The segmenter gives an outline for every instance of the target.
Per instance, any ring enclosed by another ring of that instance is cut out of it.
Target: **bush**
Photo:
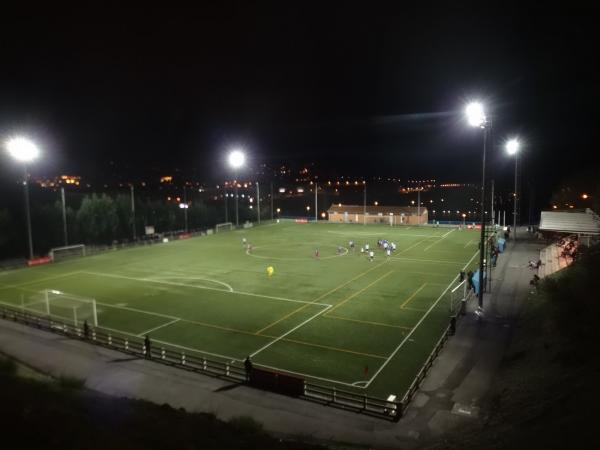
[[[74,377],[62,375],[58,379],[58,383],[60,387],[67,389],[80,389],[84,388],[85,384],[85,379],[81,379]]]
[[[258,435],[264,433],[263,425],[252,418],[248,416],[238,416],[240,417],[235,417],[229,420],[229,423],[233,429],[237,431],[242,434],[251,435]]]
[[[0,374],[5,375],[15,375],[17,371],[17,365],[14,360],[8,358],[0,357]]]

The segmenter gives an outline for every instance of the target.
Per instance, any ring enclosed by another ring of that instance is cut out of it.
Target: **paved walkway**
[[[147,399],[159,404],[167,403],[176,408],[214,413],[223,420],[242,415],[251,416],[272,432],[383,448],[390,447],[415,448],[437,438],[450,429],[475,420],[483,414],[484,400],[511,336],[513,324],[527,295],[532,272],[527,268],[528,260],[537,258],[541,245],[525,241],[515,244],[511,242],[499,261],[493,277],[493,294],[484,297],[485,318],[479,321],[472,312],[474,304],[459,323],[456,335],[450,338],[402,419],[397,424],[245,387],[135,358],[107,349],[68,339],[0,319],[0,351],[54,376],[67,375],[84,379],[88,388],[110,395]]]

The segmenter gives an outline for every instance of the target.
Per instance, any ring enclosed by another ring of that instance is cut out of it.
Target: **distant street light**
[[[465,112],[470,126],[483,129],[483,146],[482,169],[481,198],[481,221],[479,271],[479,286],[478,305],[481,309],[483,306],[483,278],[484,264],[485,242],[485,180],[486,158],[486,148],[488,128],[491,128],[491,123],[489,123],[485,114],[483,105],[478,102],[473,102],[467,105]]]
[[[506,146],[506,150],[509,155],[515,155],[515,169],[514,184],[513,207],[513,233],[515,241],[517,237],[517,229],[516,225],[517,215],[517,208],[518,186],[517,181],[518,155],[520,147],[519,141],[515,138],[508,140]]]
[[[240,226],[239,225],[239,220],[238,197],[238,186],[237,173],[240,168],[245,164],[245,156],[244,152],[238,149],[234,149],[229,153],[228,160],[230,167],[234,169],[235,185],[235,200],[236,222],[236,227]]]
[[[38,158],[40,152],[37,146],[33,142],[26,138],[22,137],[15,137],[8,140],[5,145],[8,152],[14,159],[23,164],[24,176],[23,180],[25,200],[26,214],[28,237],[29,259],[33,259],[33,251],[32,234],[30,213],[29,198],[28,179],[27,164]]]

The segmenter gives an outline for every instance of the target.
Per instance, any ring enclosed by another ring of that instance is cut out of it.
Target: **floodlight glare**
[[[244,165],[245,160],[245,156],[243,152],[239,150],[234,150],[230,152],[228,159],[229,163],[232,168],[237,169]]]
[[[23,162],[29,162],[35,160],[39,155],[39,149],[33,142],[26,138],[22,137],[16,137],[9,139],[6,143],[6,147],[10,155],[17,160]]]
[[[516,139],[510,139],[506,144],[506,150],[509,155],[513,155],[516,154],[519,149],[519,141]]]
[[[473,102],[468,104],[466,108],[466,113],[468,122],[470,126],[477,127],[481,127],[486,123],[486,118],[482,104],[478,102]]]

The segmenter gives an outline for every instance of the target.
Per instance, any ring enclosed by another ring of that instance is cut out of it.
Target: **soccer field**
[[[449,322],[451,290],[461,269],[476,266],[479,231],[454,228],[369,226],[322,223],[301,224],[282,222],[179,241],[120,250],[43,266],[0,273],[0,302],[16,306],[31,302],[43,290],[50,289],[96,300],[99,327],[127,335],[142,336],[149,334],[153,341],[222,360],[241,362],[248,354],[257,365],[301,375],[324,384],[381,397],[391,394],[403,395]],[[397,249],[389,258],[376,246],[379,238],[397,243]],[[361,255],[360,247],[367,243],[376,250],[374,262]],[[243,237],[254,247],[248,252],[242,244]],[[274,276],[267,276],[267,266],[274,267]],[[353,252],[347,244],[351,239],[357,244]],[[317,259],[314,255],[317,247],[321,256]]]

